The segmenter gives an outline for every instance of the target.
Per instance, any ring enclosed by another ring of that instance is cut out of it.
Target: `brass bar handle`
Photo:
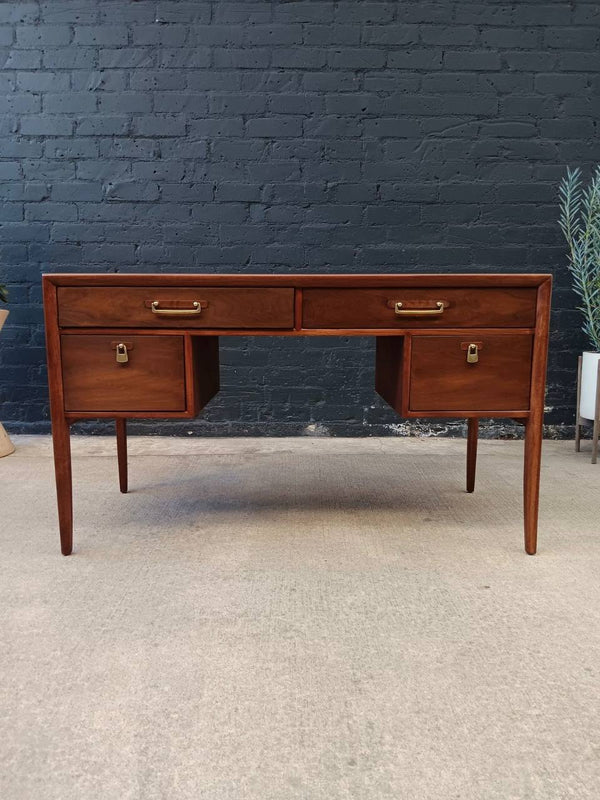
[[[159,301],[153,301],[151,304],[151,309],[153,314],[168,316],[190,316],[201,315],[202,309],[200,302],[194,301],[191,309],[163,309],[159,308]]]
[[[439,316],[443,314],[445,305],[440,301],[436,303],[437,309],[403,309],[403,302],[396,302],[394,306],[395,314],[399,316],[427,317],[434,316]]]

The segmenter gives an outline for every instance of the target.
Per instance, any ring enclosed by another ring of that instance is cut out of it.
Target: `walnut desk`
[[[524,524],[526,553],[536,553],[539,482],[551,288],[550,274],[219,275],[187,274],[47,274],[43,280],[51,413],[61,546],[64,556],[72,552],[72,486],[69,425],[77,420],[104,417],[115,418],[120,489],[127,492],[126,419],[136,417],[194,417],[219,390],[219,335],[333,336],[376,336],[375,389],[403,417],[462,417],[468,419],[466,491],[474,489],[479,418],[513,418],[524,424]]]

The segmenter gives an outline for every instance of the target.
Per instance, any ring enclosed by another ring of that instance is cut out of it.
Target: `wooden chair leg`
[[[582,366],[582,356],[580,355],[578,359],[577,395],[576,401],[575,424],[575,451],[580,453],[581,425],[581,420],[579,411],[580,405],[581,388]]]
[[[127,443],[126,419],[118,418],[115,420],[116,426],[116,435],[118,463],[119,481],[119,485],[121,493],[127,493],[128,489]]]
[[[52,431],[56,488],[61,548],[62,554],[66,556],[72,553],[73,537],[72,476],[70,438],[70,424],[63,417],[53,419]]]
[[[468,425],[467,452],[466,477],[466,491],[471,494],[474,490],[475,486],[476,466],[477,456],[478,436],[479,420],[475,418],[468,418]]]
[[[528,554],[532,555],[536,553],[537,545],[537,532],[539,501],[539,492],[543,428],[541,420],[529,418],[526,423],[525,430],[524,469],[523,491],[524,497],[524,531],[525,549]]]

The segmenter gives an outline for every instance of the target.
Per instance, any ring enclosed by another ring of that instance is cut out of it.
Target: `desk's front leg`
[[[72,553],[73,540],[72,476],[70,438],[70,424],[64,417],[56,415],[52,422],[52,430],[56,486],[61,550],[62,554],[66,556]]]
[[[526,421],[525,432],[524,475],[523,481],[524,529],[525,551],[531,555],[536,554],[537,544],[537,536],[540,480],[542,437],[542,420],[532,417]]]

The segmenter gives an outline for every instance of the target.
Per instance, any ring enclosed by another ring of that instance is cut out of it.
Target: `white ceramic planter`
[[[14,452],[15,448],[1,423],[0,425],[0,457],[6,456]],[[4,309],[0,309],[0,330],[1,330],[9,314],[8,310]]]
[[[579,411],[580,416],[589,420],[593,420],[595,416],[596,398],[598,374],[598,365],[600,362],[600,353],[596,352],[584,352],[582,360],[581,387]]]

